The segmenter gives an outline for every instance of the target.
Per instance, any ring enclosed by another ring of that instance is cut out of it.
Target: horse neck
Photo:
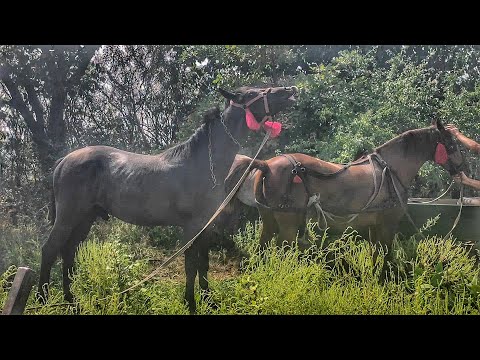
[[[409,187],[420,169],[425,162],[432,159],[432,154],[431,149],[433,148],[432,139],[429,132],[425,131],[426,132],[419,132],[407,138],[389,143],[376,149],[376,151],[385,161],[393,172],[397,175],[404,186]]]
[[[208,170],[210,167],[210,158],[209,143],[211,143],[211,160],[213,164],[213,170],[218,184],[223,182],[227,175],[230,168],[239,149],[239,145],[235,144],[226,131],[220,120],[220,119],[210,122],[211,132],[208,129],[205,134],[205,141],[203,141],[201,147],[196,151],[192,160],[196,163],[206,167]],[[227,118],[234,116],[228,112],[225,116],[225,122],[227,125],[230,121],[233,123],[241,119],[236,118],[237,114],[232,118]],[[229,129],[230,132],[237,141],[242,141],[242,136],[237,131]]]

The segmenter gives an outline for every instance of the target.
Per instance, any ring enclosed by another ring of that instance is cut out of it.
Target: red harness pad
[[[438,143],[436,148],[435,155],[434,160],[435,158],[435,162],[441,165],[445,164],[448,160],[448,155],[446,149],[444,145],[440,143]]]

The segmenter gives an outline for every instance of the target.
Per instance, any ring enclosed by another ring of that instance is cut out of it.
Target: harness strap
[[[461,216],[463,205],[463,196],[464,186],[462,182],[460,192],[460,205],[459,212],[450,231],[445,235],[444,239],[446,239],[451,235],[453,231],[456,227],[457,226]]]
[[[401,194],[400,193],[395,182],[394,177],[392,172],[390,172],[390,175],[395,192],[399,200],[403,210],[408,219],[413,226],[416,232],[419,233],[425,240],[425,237],[418,228],[413,220],[409,214],[408,211],[407,207],[402,200]],[[397,177],[396,174],[395,177]]]

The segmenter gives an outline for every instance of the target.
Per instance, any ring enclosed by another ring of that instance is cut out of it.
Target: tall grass
[[[327,233],[314,234],[312,224],[307,228],[311,247],[302,253],[295,244],[277,247],[272,243],[265,249],[258,248],[261,223],[248,223],[245,229],[234,237],[236,246],[247,255],[242,262],[240,276],[220,280],[210,279],[213,301],[219,306],[216,310],[201,301],[197,291],[198,314],[478,314],[480,307],[479,269],[467,246],[454,240],[431,236],[423,240],[413,238],[402,240],[397,238],[389,255],[383,246],[366,241],[350,228],[340,238],[330,238]],[[148,253],[136,254],[130,241],[126,241],[122,234],[130,232],[122,227],[111,230],[108,241],[100,241],[101,231],[93,232],[89,241],[80,246],[76,260],[76,270],[72,276],[72,290],[77,302],[76,306],[57,306],[63,302],[60,285],[51,286],[51,296],[47,306],[40,306],[31,295],[26,314],[188,314],[183,299],[184,286],[183,279],[164,278],[152,280],[125,294],[118,294],[141,279],[153,269],[143,256]],[[9,285],[7,280],[16,270],[11,267],[0,279],[0,306],[4,302]]]

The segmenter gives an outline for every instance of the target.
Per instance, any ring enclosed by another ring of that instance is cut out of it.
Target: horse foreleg
[[[303,214],[293,213],[289,213],[276,213],[275,218],[278,225],[279,223],[279,231],[277,241],[277,246],[282,246],[285,242],[290,246],[296,241],[298,232],[300,230],[305,219]]]
[[[191,244],[193,245],[185,251],[185,262],[186,284],[185,295],[184,299],[186,304],[188,307],[190,314],[194,314],[196,311],[196,305],[194,295],[194,286],[198,268],[198,250],[195,244]]]
[[[209,247],[208,241],[203,241],[199,243],[199,249],[198,253],[199,255],[198,262],[198,266],[199,284],[202,291],[202,300],[208,303],[208,305],[215,309],[219,308],[212,300],[210,296],[211,294],[208,281],[209,259]],[[207,239],[201,239],[204,240],[209,240]]]
[[[209,290],[208,280],[209,260],[209,249],[208,244],[201,243],[198,250],[198,268],[199,282],[200,288],[204,291],[208,292]]]

